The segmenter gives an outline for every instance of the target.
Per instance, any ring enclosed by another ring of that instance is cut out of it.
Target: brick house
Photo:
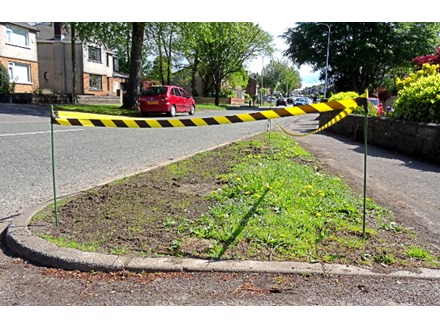
[[[116,96],[120,94],[121,90],[125,90],[125,84],[128,79],[128,75],[118,72],[118,58],[116,53],[100,45],[86,44],[77,39],[75,42],[76,72],[76,95]],[[72,45],[70,35],[67,31],[63,30],[60,23],[39,23],[34,26],[40,31],[37,38],[40,85],[40,89],[48,89],[54,92],[65,93],[72,93],[73,89],[72,66]]]
[[[39,72],[37,48],[37,29],[25,23],[4,22],[0,22],[0,61],[7,69],[9,73],[11,83],[15,84],[14,92],[19,93],[31,93],[39,87]]]

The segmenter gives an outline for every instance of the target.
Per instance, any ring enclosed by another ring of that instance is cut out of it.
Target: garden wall
[[[439,163],[440,163],[440,124],[432,124],[402,121],[386,117],[368,117],[368,143],[379,146],[383,148]],[[359,115],[351,114],[332,126],[325,130],[346,136],[356,141],[364,142],[364,115]],[[320,127],[324,125],[340,112],[335,111],[330,112],[324,112],[320,114],[319,123]]]

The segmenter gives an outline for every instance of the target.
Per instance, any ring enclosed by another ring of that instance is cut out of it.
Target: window
[[[18,27],[19,26],[7,26],[6,29],[6,43],[12,45],[24,47],[29,47],[29,33],[26,29]]]
[[[88,50],[88,57],[89,61],[99,62],[100,64],[101,60],[101,49],[96,47],[89,47]]]
[[[102,78],[100,75],[96,75],[90,74],[89,77],[89,89],[92,90],[102,90]]]
[[[179,89],[175,88],[174,89],[173,87],[172,92],[173,95],[181,97],[181,95]]]
[[[29,64],[11,62],[10,61],[8,65],[10,80],[10,82],[23,83],[31,83],[31,69]]]

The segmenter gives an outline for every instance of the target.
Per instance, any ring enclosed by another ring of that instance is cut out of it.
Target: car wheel
[[[195,106],[193,105],[192,104],[189,112],[189,115],[194,115],[195,111]]]
[[[169,112],[168,113],[167,112],[168,116],[173,117],[176,115],[176,107],[173,105],[172,105]]]

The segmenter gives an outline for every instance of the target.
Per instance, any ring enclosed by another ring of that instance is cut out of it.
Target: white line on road
[[[41,132],[32,132],[22,133],[4,134],[0,134],[0,137],[16,136],[25,135],[29,135],[44,134],[51,133],[51,131],[45,131]],[[55,133],[70,132],[81,131],[86,129],[70,129],[68,130],[59,130],[53,132]]]

